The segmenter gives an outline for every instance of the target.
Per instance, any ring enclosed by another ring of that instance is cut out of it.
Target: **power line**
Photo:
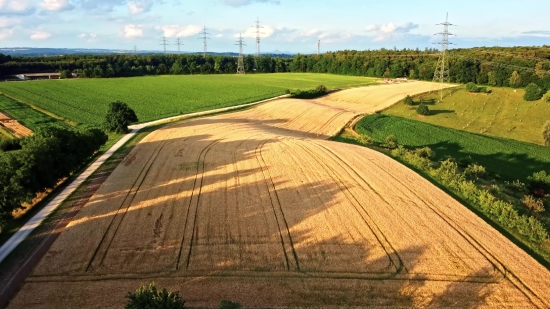
[[[264,33],[259,30],[265,27],[261,26],[260,25],[259,17],[257,17],[256,25],[254,26],[252,26],[256,28],[256,57],[259,57],[260,55],[260,35],[266,33]]]
[[[184,45],[181,40],[180,37],[177,37],[176,42],[177,47],[178,45],[178,53],[181,53],[181,45]]]
[[[246,45],[243,40],[242,35],[243,34],[239,34],[239,39],[235,45],[239,45],[239,54],[238,61],[237,74],[245,74],[244,62],[243,55],[243,45],[246,46]]]
[[[160,45],[164,47],[164,52],[166,55],[167,49],[167,45],[169,45],[169,44],[165,36],[164,35],[161,41],[161,44]]]
[[[207,50],[207,40],[212,38],[209,37],[210,33],[207,32],[207,29],[204,25],[203,31],[199,34],[201,34],[201,37],[197,39],[202,39],[203,41],[203,54],[204,58],[206,58]]]
[[[440,83],[440,99],[443,100],[443,95],[444,83],[450,83],[450,73],[448,60],[447,55],[448,46],[454,44],[449,42],[449,36],[455,34],[449,33],[449,26],[456,26],[448,22],[448,12],[446,16],[446,21],[436,25],[441,25],[444,27],[444,31],[434,35],[442,35],[442,41],[436,44],[441,45],[441,51],[436,68],[434,75],[433,82],[437,82]]]

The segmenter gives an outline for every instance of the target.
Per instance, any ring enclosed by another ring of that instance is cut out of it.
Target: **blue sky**
[[[244,48],[244,53],[255,53],[255,31],[252,27],[258,16],[263,27],[261,50],[266,52],[277,51],[315,53],[317,40],[321,39],[321,51],[329,51],[349,49],[408,48],[419,48],[432,47],[437,38],[434,34],[443,30],[435,24],[445,21],[445,13],[449,11],[449,21],[459,26],[450,28],[457,36],[451,39],[458,47],[489,46],[550,45],[550,23],[547,18],[550,11],[550,0],[443,1],[413,0],[406,1],[334,0],[156,0],[0,0],[0,47],[35,47],[133,49],[134,44],[140,50],[161,50],[160,41],[163,35],[168,38],[168,50],[177,50],[175,43],[176,37],[181,37],[184,51],[202,51],[202,41],[198,39],[200,30],[206,26],[210,35],[208,50],[217,52],[238,51],[235,41],[239,33],[243,33],[247,44]]]

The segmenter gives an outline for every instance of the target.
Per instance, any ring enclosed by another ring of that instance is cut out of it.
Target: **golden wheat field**
[[[180,293],[190,306],[215,308],[221,299],[231,299],[251,308],[368,306],[377,307],[544,308],[550,307],[550,272],[477,216],[445,193],[404,166],[381,154],[369,149],[325,140],[360,113],[370,113],[388,106],[405,97],[430,90],[431,83],[411,82],[402,84],[365,87],[335,93],[318,100],[277,100],[242,112],[192,120],[162,128],[150,134],[128,155],[54,243],[10,304],[10,308],[122,308],[127,292],[151,281]]]

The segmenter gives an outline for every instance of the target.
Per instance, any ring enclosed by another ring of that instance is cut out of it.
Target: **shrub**
[[[382,146],[382,147],[390,149],[394,149],[397,148],[398,144],[396,139],[394,135],[393,134],[388,136],[387,136],[383,145]]]
[[[398,145],[398,147],[391,151],[392,156],[400,158],[404,157],[408,152],[402,145]]]
[[[428,106],[423,103],[421,103],[416,110],[417,112],[417,114],[424,115],[429,115],[430,112]]]
[[[465,85],[466,90],[470,92],[478,92],[478,88],[476,84],[472,82],[470,82]]]
[[[324,85],[320,85],[316,87],[316,92],[320,94],[324,94],[328,92],[327,87]]]
[[[546,102],[550,103],[550,92],[548,92],[543,96],[543,100]]]
[[[313,89],[305,91],[298,90],[291,95],[292,98],[307,99],[311,99],[322,96],[328,93],[326,86],[322,85],[320,85]]]
[[[529,189],[537,196],[542,197],[544,196],[546,192],[550,191],[550,174],[547,174],[546,171],[535,172],[532,176],[528,176],[529,185]]]
[[[504,183],[505,187],[511,190],[515,193],[517,192],[523,194],[524,194],[528,193],[529,189],[528,191],[526,184],[518,180],[511,182],[505,181]]]
[[[529,101],[533,101],[541,99],[541,98],[543,94],[542,90],[538,85],[534,83],[530,83],[525,89],[524,100]]]
[[[151,283],[148,287],[142,286],[134,293],[129,292],[126,296],[128,302],[125,307],[125,309],[180,309],[185,308],[184,305],[185,301],[181,298],[178,292],[170,292],[163,288],[162,291],[158,291],[155,283]]]
[[[408,95],[407,95],[404,101],[404,104],[412,106],[413,104],[414,106],[414,102],[412,98]]]
[[[240,303],[227,300],[221,300],[219,305],[219,309],[239,309],[242,307]]]
[[[285,92],[285,94],[289,94],[292,92],[288,89],[286,89]]]
[[[486,170],[483,166],[475,164],[471,164],[467,166],[467,167],[464,171],[464,173],[467,178],[474,179],[485,178],[487,174]]]
[[[434,151],[431,148],[427,147],[422,147],[424,148],[419,148],[414,151],[418,156],[423,158],[432,159],[435,155]]]
[[[550,121],[546,121],[546,122],[543,127],[542,131],[542,135],[544,142],[545,146],[549,146],[550,148]]]
[[[372,145],[374,142],[373,138],[368,135],[364,134],[362,134],[356,139],[359,143],[360,144],[364,146]]]
[[[544,209],[544,204],[542,199],[538,199],[531,195],[525,195],[522,201],[523,206],[527,208],[530,212],[535,213],[537,213],[544,212],[545,208]]]

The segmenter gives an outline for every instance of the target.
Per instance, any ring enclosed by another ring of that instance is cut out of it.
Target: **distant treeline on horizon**
[[[50,56],[7,56],[0,53],[0,76],[6,76],[29,73],[48,73],[59,72],[64,77],[70,77],[72,72],[83,78],[100,78],[174,74],[224,74],[235,73],[237,69],[237,59],[234,55],[190,54],[151,54],[147,55],[131,54],[76,55]],[[248,55],[244,57],[244,65],[247,73],[272,73],[295,72],[325,73],[347,75],[390,78],[403,77],[424,80],[432,80],[439,56],[438,49],[386,49],[361,51],[349,50],[312,55],[297,54],[288,58],[281,56],[262,55],[258,57]],[[532,82],[547,90],[550,90],[550,45],[539,47],[487,47],[448,50],[448,56],[451,82],[462,83],[473,82],[479,84],[493,86],[510,86],[510,78],[515,71],[514,87],[523,87]],[[521,78],[518,84],[517,75]]]

